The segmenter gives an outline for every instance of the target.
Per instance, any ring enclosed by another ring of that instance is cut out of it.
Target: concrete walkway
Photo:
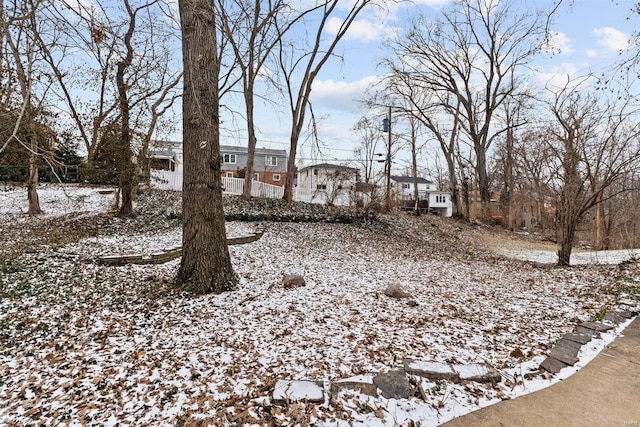
[[[572,376],[545,389],[511,400],[501,402],[455,419],[442,425],[449,427],[474,426],[563,427],[574,426],[597,426],[640,427],[640,317],[636,317],[609,346],[604,349],[589,363]]]

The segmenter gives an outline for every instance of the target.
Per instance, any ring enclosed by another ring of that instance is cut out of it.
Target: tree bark
[[[30,141],[30,150],[31,150],[29,162],[29,176],[27,185],[28,197],[28,215],[34,215],[41,214],[42,212],[39,203],[39,197],[37,192],[38,178],[38,154],[37,156],[38,144],[37,139],[33,134],[29,136]],[[32,128],[32,124],[28,124],[29,128]]]
[[[119,188],[121,195],[121,203],[119,211],[119,217],[130,217],[133,213],[132,189],[133,185],[133,172],[131,142],[130,115],[130,106],[128,96],[128,86],[125,80],[125,73],[132,63],[133,57],[133,48],[131,42],[136,24],[136,17],[135,13],[131,8],[129,2],[125,0],[125,6],[129,16],[129,23],[127,31],[124,38],[126,49],[126,55],[117,63],[116,80],[116,84],[118,92],[118,103],[120,111],[120,134],[119,138],[120,152],[120,167]]]
[[[183,182],[183,255],[176,282],[181,288],[196,294],[219,293],[237,288],[238,279],[233,270],[227,244],[222,196],[218,89],[219,63],[217,59],[216,19],[213,3],[207,0],[179,0],[182,34],[182,46],[184,71],[183,118],[184,169]]]

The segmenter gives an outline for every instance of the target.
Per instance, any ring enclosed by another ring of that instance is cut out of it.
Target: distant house
[[[417,177],[418,203],[420,209],[436,214],[447,217],[452,215],[452,203],[450,193],[445,191],[439,191],[437,185],[433,182],[421,177]],[[400,208],[407,209],[413,209],[415,205],[414,192],[414,178],[407,176],[391,176],[392,190],[393,197]]]
[[[287,171],[287,152],[284,150],[261,148],[256,148],[254,157],[253,174],[253,180],[278,186],[285,186]],[[221,145],[220,150],[223,162],[222,165],[222,176],[229,178],[244,178],[246,169],[248,155],[246,147]]]
[[[391,182],[393,186],[393,193],[401,200],[413,200],[414,196],[414,178],[406,176],[395,176],[391,175]],[[422,177],[417,177],[418,195],[419,199],[426,199],[428,192],[437,190],[436,184]]]
[[[150,168],[156,170],[161,170],[175,172],[182,172],[183,159],[182,142],[160,140],[152,142],[149,153],[150,157]]]
[[[253,180],[278,186],[284,186],[286,178],[287,162],[287,154],[285,150],[256,148],[254,160]],[[170,171],[182,174],[183,168],[183,149],[182,142],[170,141],[154,141],[150,154],[151,158],[151,170]],[[222,160],[222,177],[231,178],[243,178],[246,170],[247,156],[247,148],[239,146],[221,145],[220,149]]]
[[[308,166],[299,170],[297,176],[297,186],[296,191],[300,196],[318,203],[349,204],[353,202],[359,175],[358,169],[345,166],[326,163],[321,163]]]

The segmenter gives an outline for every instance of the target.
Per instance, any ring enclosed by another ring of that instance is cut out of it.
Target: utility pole
[[[387,118],[383,119],[383,131],[388,133],[387,151],[385,167],[386,175],[386,185],[385,208],[388,213],[391,209],[391,193],[390,189],[391,185],[391,145],[392,141],[391,120],[391,106],[389,106]]]

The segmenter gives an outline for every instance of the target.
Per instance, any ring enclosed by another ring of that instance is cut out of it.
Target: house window
[[[252,179],[255,181],[259,181],[259,175],[258,173],[254,173]]]
[[[317,189],[320,190],[325,190],[327,189],[327,185],[325,184],[317,184]]]
[[[226,172],[226,177],[229,178],[233,178],[234,176],[233,172]]]
[[[223,163],[235,164],[236,162],[236,155],[234,154],[224,154],[223,157]]]
[[[408,183],[403,183],[402,186],[403,189],[410,189],[410,184]]]
[[[277,166],[277,157],[275,156],[267,156],[265,160],[265,164],[268,166]]]
[[[273,181],[280,181],[281,177],[280,174],[273,174]]]
[[[314,176],[317,176],[318,175],[318,171],[319,170],[315,169],[313,171]]]

